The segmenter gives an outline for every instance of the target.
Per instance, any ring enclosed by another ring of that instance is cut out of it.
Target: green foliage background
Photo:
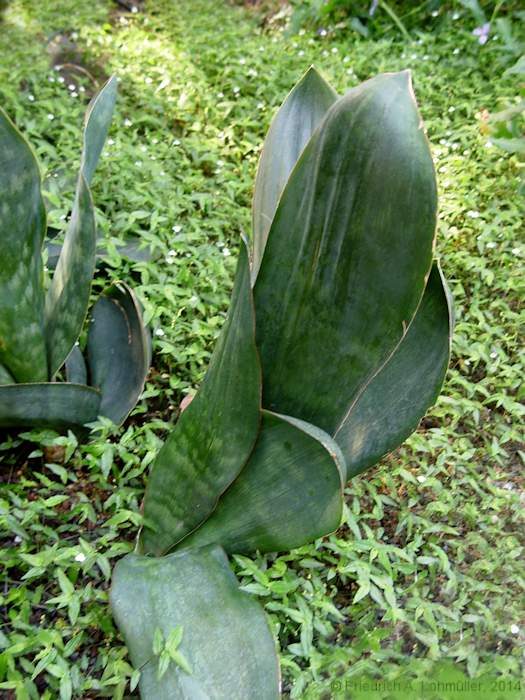
[[[1,550],[0,696],[8,698],[134,697],[127,684],[133,673],[106,604],[112,563],[133,548],[146,475],[182,399],[200,382],[227,308],[240,232],[250,230],[250,205],[258,151],[274,110],[312,61],[341,92],[380,71],[410,68],[435,159],[440,191],[438,255],[456,298],[457,318],[452,365],[443,394],[416,434],[394,454],[349,485],[344,528],[334,535],[290,553],[236,559],[235,566],[245,588],[257,596],[269,614],[280,649],[285,694],[293,698],[343,697],[334,683],[367,673],[391,680],[407,670],[415,677],[427,677],[435,660],[450,660],[472,677],[485,672],[520,679],[525,668],[524,539],[523,355],[518,355],[523,311],[524,200],[517,192],[521,163],[489,143],[481,127],[483,110],[497,111],[516,95],[514,76],[502,76],[513,56],[501,35],[481,47],[472,32],[477,23],[469,11],[443,9],[438,28],[430,34],[412,30],[410,42],[390,23],[374,41],[350,32],[283,34],[278,27],[263,31],[257,14],[213,0],[159,0],[147,3],[145,12],[122,14],[110,0],[92,2],[11,0],[0,24],[0,96],[4,107],[35,146],[46,177],[51,226],[61,231],[68,215],[73,185],[66,177],[78,164],[82,117],[89,98],[105,75],[116,72],[121,79],[118,106],[105,154],[93,181],[98,223],[111,248],[106,266],[97,273],[94,295],[110,280],[125,279],[137,290],[154,333],[154,364],[143,399],[124,428],[116,433],[106,424],[98,440],[78,448],[74,436],[59,437],[46,431],[2,435],[0,445],[1,479],[0,506]],[[151,262],[133,263],[119,257],[115,244],[137,234],[154,256]],[[81,64],[84,70],[54,70],[50,64]]]

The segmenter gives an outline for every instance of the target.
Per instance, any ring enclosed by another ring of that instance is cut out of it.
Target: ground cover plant
[[[121,79],[116,117],[93,184],[97,222],[108,251],[94,281],[93,295],[118,278],[134,285],[153,330],[155,359],[142,400],[120,433],[102,421],[96,441],[79,447],[73,433],[61,437],[47,430],[2,434],[2,564],[1,691],[8,697],[134,697],[137,681],[107,606],[110,570],[119,558],[133,549],[147,472],[173,422],[180,400],[200,383],[227,309],[240,230],[249,231],[251,194],[259,147],[276,107],[308,64],[315,63],[339,92],[380,72],[411,68],[435,160],[439,190],[438,255],[455,297],[457,317],[451,367],[442,397],[410,440],[365,478],[356,478],[347,490],[343,527],[335,535],[285,554],[235,557],[236,572],[246,590],[260,597],[279,645],[285,695],[296,697],[344,697],[344,682],[359,673],[379,671],[383,678],[395,678],[409,661],[413,673],[424,676],[436,661],[448,659],[473,676],[488,671],[519,679],[523,673],[523,448],[521,431],[524,363],[518,352],[522,290],[523,200],[517,196],[519,161],[492,145],[483,128],[483,110],[495,111],[516,94],[515,76],[504,73],[512,63],[501,36],[492,35],[483,46],[472,32],[478,24],[462,7],[445,14],[438,33],[411,32],[410,41],[394,30],[372,42],[359,35],[262,33],[252,13],[210,1],[146,3],[144,12],[122,14],[108,0],[89,7],[66,0],[39,3],[11,0],[3,14],[0,35],[0,91],[3,106],[33,144],[44,169],[49,221],[59,232],[65,230],[73,187],[63,174],[77,163],[81,121],[90,95],[115,71]],[[146,249],[160,256],[153,262],[134,262],[119,256],[118,247],[131,234],[140,235]]]

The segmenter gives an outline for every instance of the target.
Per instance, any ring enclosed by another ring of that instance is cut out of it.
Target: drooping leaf
[[[46,225],[45,209],[42,197],[39,168],[31,148],[4,111],[0,107],[0,209],[2,229],[0,239],[0,361],[17,382],[45,381],[47,377],[47,364],[43,322],[44,298],[42,248]]]
[[[0,427],[49,427],[55,429],[74,427],[80,427],[97,419],[100,402],[100,393],[93,388],[83,385],[55,382],[57,383],[30,383],[6,385],[0,386]]]
[[[79,178],[75,202],[61,253],[45,300],[46,338],[50,377],[54,376],[67,357],[79,336],[87,313],[90,291],[95,265],[96,229],[93,203],[88,185],[81,172]]]
[[[365,388],[333,437],[340,446],[346,459],[350,478],[377,462],[379,458],[399,445],[413,432],[426,411],[435,401],[440,391],[449,362],[452,325],[452,303],[437,263],[433,267],[419,308],[405,336],[385,365]]]
[[[121,424],[135,405],[143,389],[145,379],[149,366],[149,347],[139,305],[131,289],[122,282],[106,290],[96,303],[93,309],[88,337],[87,354],[90,373],[90,384],[100,389],[102,396],[99,414],[109,418],[117,425]]]
[[[280,196],[301,153],[329,108],[336,102],[338,95],[322,77],[314,67],[310,68],[291,91],[273,119],[265,140],[256,175],[253,205],[253,268],[252,275],[255,279],[261,262],[267,238]]]
[[[73,347],[65,362],[66,381],[71,383],[87,385],[88,381],[86,364],[78,343],[76,343]]]
[[[257,436],[260,418],[261,375],[255,340],[254,315],[250,284],[250,274],[247,249],[243,246],[240,253],[234,289],[229,313],[213,355],[207,374],[197,395],[180,417],[173,431],[158,455],[149,478],[144,501],[145,526],[142,533],[142,543],[146,552],[158,554],[167,552],[181,539],[206,519],[215,506],[220,495],[235,479],[248,459]]]
[[[117,76],[112,76],[93,99],[88,108],[85,119],[83,153],[82,151],[81,169],[88,185],[91,185],[92,178],[105,142],[115,106],[117,94]]]
[[[93,205],[89,186],[107,134],[115,103],[117,83],[114,76],[105,85],[92,102],[86,115],[84,134],[84,142],[80,170],[72,214],[50,287],[47,293],[45,303],[46,335],[47,352],[50,376],[53,377],[65,360],[79,336],[86,317],[92,280],[95,267],[96,245],[96,229]]]
[[[412,90],[409,73],[384,74],[364,83],[335,102],[305,148],[285,188],[272,225],[254,290],[257,324],[257,340],[263,368],[263,406],[269,410],[298,417],[333,433],[365,382],[376,372],[402,337],[419,304],[431,264],[436,212],[436,187],[432,160]]]
[[[134,668],[141,668],[140,689],[142,700],[201,700],[212,698],[275,700],[279,697],[279,674],[275,646],[262,609],[254,599],[240,590],[223,551],[218,547],[207,547],[154,558],[131,554],[122,559],[115,568],[110,596],[112,611],[125,640]],[[160,629],[162,640],[170,640],[177,629],[182,632],[162,678],[158,679],[159,657],[152,654],[155,629]]]
[[[208,520],[179,544],[179,549],[214,543],[221,545],[228,553],[242,553],[279,551],[292,549],[336,530],[340,525],[343,506],[343,489],[346,478],[345,462],[340,449],[330,436],[313,426],[298,420],[264,411],[261,431],[250,459],[237,478],[221,497],[217,507]]]

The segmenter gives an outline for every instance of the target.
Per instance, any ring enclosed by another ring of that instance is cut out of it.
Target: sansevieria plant
[[[86,115],[83,148],[73,208],[58,262],[51,280],[46,279],[42,252],[46,234],[46,214],[42,196],[39,167],[29,144],[0,107],[0,427],[21,427],[43,426],[78,429],[103,415],[119,425],[134,406],[142,390],[149,363],[149,347],[140,309],[131,288],[119,283],[106,290],[93,307],[87,339],[87,364],[77,343],[87,314],[95,265],[96,239],[95,217],[90,185],[108,130],[116,98],[116,78],[111,78],[92,102]],[[61,374],[67,381],[56,381]]]
[[[274,643],[258,604],[239,589],[227,562],[227,554],[278,551],[296,547],[336,530],[342,521],[344,485],[406,439],[439,393],[449,361],[452,305],[438,264],[433,258],[436,217],[436,185],[431,155],[408,72],[378,75],[341,97],[311,68],[294,88],[273,120],[262,152],[255,186],[252,254],[242,245],[230,310],[201,389],[179,419],[153,465],[144,500],[144,524],[136,550],[118,563],[113,578],[111,605],[136,669],[140,669],[140,694],[149,700],[201,699],[272,700],[279,696],[279,673]]]

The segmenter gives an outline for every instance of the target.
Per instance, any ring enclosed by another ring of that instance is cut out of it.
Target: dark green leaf
[[[114,76],[105,85],[92,102],[86,115],[84,134],[84,143],[74,205],[71,218],[49,290],[45,299],[46,338],[49,372],[52,378],[63,363],[80,334],[87,312],[92,279],[95,267],[96,245],[96,229],[93,205],[89,186],[107,134],[115,103],[117,83]]]
[[[90,375],[90,383],[101,390],[102,396],[100,414],[109,418],[117,425],[121,424],[135,405],[142,391],[149,364],[149,352],[147,339],[140,308],[132,290],[122,282],[105,291],[96,303],[93,309],[88,338],[87,352]]]
[[[376,372],[398,343],[417,309],[431,264],[436,212],[436,189],[432,159],[412,90],[408,72],[380,75],[349,92],[332,107],[306,147],[284,191],[275,216],[254,290],[257,322],[257,339],[262,361],[264,382],[263,406],[270,410],[301,418],[333,434],[365,382]]]
[[[158,455],[148,482],[144,502],[145,526],[142,535],[144,550],[158,554],[167,552],[181,539],[206,519],[214,508],[220,495],[235,479],[248,459],[257,436],[260,419],[261,376],[254,336],[254,316],[250,285],[250,275],[247,250],[244,245],[241,249],[229,314],[216,347],[206,376],[198,394],[184,412]]]
[[[87,312],[92,279],[95,265],[96,229],[93,204],[89,188],[82,174],[80,174],[74,206],[63,246],[45,302],[46,328],[46,336],[49,370],[52,378],[64,362],[80,334]]]
[[[255,277],[259,268],[270,228],[280,196],[299,157],[315,130],[329,109],[337,99],[337,94],[321,76],[314,67],[310,68],[291,91],[273,119],[264,143],[256,177],[253,204],[253,276]]]
[[[255,600],[240,590],[223,551],[218,547],[206,547],[157,558],[128,555],[116,565],[110,598],[115,619],[123,635],[135,668],[141,668],[140,689],[142,700],[201,700],[205,698],[276,700],[279,696],[279,675],[274,643],[262,609]],[[176,661],[171,660],[160,682],[157,677],[158,658],[152,655],[154,629],[161,628],[165,640],[180,624],[184,630]]]
[[[89,105],[85,120],[83,150],[81,164],[81,169],[88,185],[90,184],[106,139],[115,106],[117,91],[117,76],[112,76],[105,84]]]
[[[38,165],[30,146],[0,107],[0,208],[2,229],[0,247],[0,361],[17,382],[45,381],[48,375],[43,320],[44,301],[42,248],[46,225],[45,209],[41,193],[41,183]]]
[[[81,385],[57,382],[53,383],[20,384],[0,386],[0,427],[40,427],[61,428],[82,426],[97,419],[100,400],[100,393],[93,388]]]
[[[335,434],[335,440],[339,443],[346,459],[350,478],[372,465],[382,456],[396,447],[411,434],[428,408],[434,403],[440,391],[449,361],[452,324],[452,305],[437,263],[433,267],[421,304],[405,336],[385,365],[364,389]]]
[[[213,543],[220,544],[228,553],[244,553],[288,550],[302,545],[337,529],[341,522],[343,503],[343,488],[346,478],[344,459],[338,446],[329,435],[315,427],[287,416],[281,416],[264,411],[261,431],[253,452],[242,472],[222,496],[215,510],[204,524],[179,544],[179,549]]]
[[[11,384],[15,383],[13,378],[6,368],[1,365],[0,366],[0,385],[5,384]]]
[[[68,383],[82,384],[87,385],[87,370],[85,361],[81,351],[79,345],[75,344],[66,360],[65,364],[66,378]]]

